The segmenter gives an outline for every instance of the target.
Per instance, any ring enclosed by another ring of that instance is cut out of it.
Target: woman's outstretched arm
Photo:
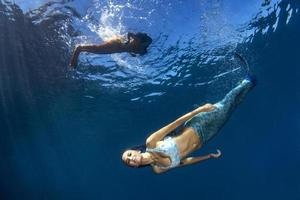
[[[119,40],[115,39],[117,40],[112,40],[102,44],[98,45],[80,45],[76,47],[73,53],[70,63],[70,67],[76,67],[77,65],[79,55],[81,52],[85,52],[97,54],[109,54],[113,53],[124,52],[125,50],[119,46],[113,45],[114,42],[118,42],[119,44]]]
[[[147,147],[152,148],[156,146],[156,143],[162,139],[169,133],[175,129],[180,125],[186,121],[190,119],[196,115],[201,112],[206,112],[210,111],[214,109],[214,106],[211,104],[205,104],[205,105],[198,108],[184,115],[173,122],[160,129],[149,136],[146,140],[146,145]]]
[[[104,53],[100,51],[103,51],[102,45],[80,45],[76,47],[71,58],[69,66],[75,68],[77,66],[79,54],[82,52],[99,53]]]
[[[180,167],[193,164],[206,160],[207,160],[211,158],[219,158],[221,156],[221,152],[218,148],[217,153],[211,153],[207,155],[203,156],[193,157],[189,157],[182,160],[180,165],[177,167]]]
[[[189,157],[182,160],[181,159],[181,164],[176,167],[181,167],[197,163],[213,158],[219,158],[221,155],[221,151],[219,150],[217,150],[217,153],[211,153],[207,155],[203,156],[193,157]],[[169,170],[170,169],[161,168],[157,166],[153,166],[153,171],[158,174],[164,173],[165,172]]]

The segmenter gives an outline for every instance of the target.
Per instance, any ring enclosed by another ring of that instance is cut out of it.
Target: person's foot
[[[246,80],[250,81],[253,85],[254,87],[257,83],[257,79],[256,76],[249,74],[248,74],[245,79]]]

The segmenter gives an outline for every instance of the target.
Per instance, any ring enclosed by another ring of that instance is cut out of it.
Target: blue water
[[[120,0],[61,1],[49,4],[45,1],[28,1],[15,0],[14,3],[0,0],[0,167],[0,199],[175,199],[300,199],[300,66],[299,62],[300,42],[300,2],[295,0],[264,2],[260,0],[254,0],[243,2],[235,0],[185,1],[134,0],[130,1]],[[134,169],[124,166],[120,157],[123,150],[131,146],[143,143],[150,133],[204,103],[218,101],[245,76],[245,68],[234,56],[234,52],[240,52],[248,61],[251,69],[257,76],[258,84],[239,107],[217,137],[194,155],[202,155],[220,148],[223,154],[220,159],[207,161],[203,163],[174,170],[162,175],[154,175],[149,168]],[[67,67],[72,49],[76,44],[101,42],[113,35],[122,35],[129,31],[141,31],[149,33],[154,40],[147,55],[133,58],[126,54],[101,56],[85,54],[80,57],[80,63],[76,71],[69,71]]]

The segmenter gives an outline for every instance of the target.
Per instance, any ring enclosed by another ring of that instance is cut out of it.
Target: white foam
[[[288,24],[291,18],[293,13],[293,9],[290,9],[288,12],[286,23],[287,24]]]

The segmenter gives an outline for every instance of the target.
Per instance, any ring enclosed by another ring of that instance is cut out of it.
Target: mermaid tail
[[[247,78],[243,80],[240,84],[233,89],[220,101],[214,105],[215,109],[209,112],[202,112],[198,114],[188,121],[186,122],[185,126],[189,126],[193,128],[200,137],[203,144],[207,143],[210,139],[216,135],[230,117],[232,113],[240,102],[241,102],[249,91],[253,88],[255,84],[255,80],[247,77]]]

